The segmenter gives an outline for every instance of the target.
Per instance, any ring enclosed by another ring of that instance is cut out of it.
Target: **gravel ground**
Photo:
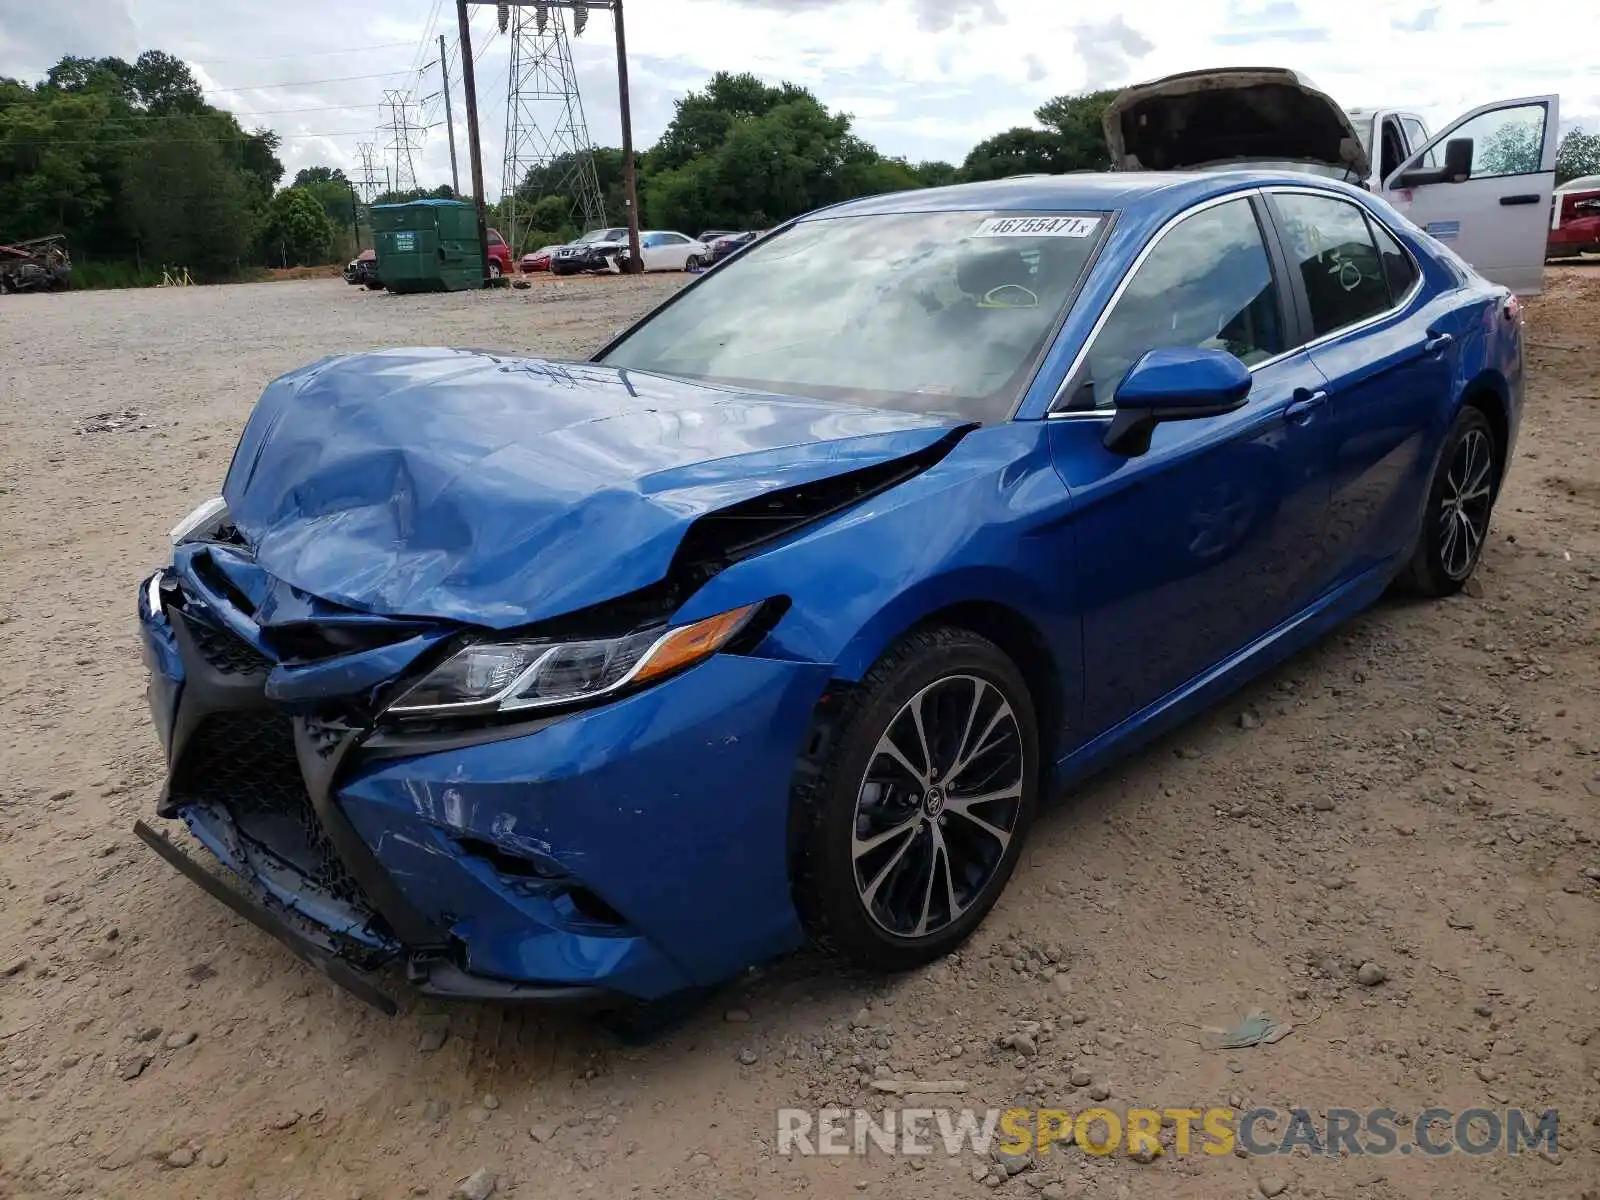
[[[326,353],[371,345],[446,342],[559,356],[581,353],[677,285],[674,279],[545,281],[526,291],[399,299],[325,282],[11,298],[0,304],[0,562],[0,1092],[0,1196],[340,1198],[468,1194],[683,1198],[1043,1196],[1593,1197],[1600,1182],[1600,605],[1599,274],[1564,268],[1530,307],[1531,384],[1524,438],[1479,577],[1468,594],[1438,605],[1388,602],[1044,815],[1006,897],[965,950],[939,966],[886,983],[852,977],[807,954],[767,967],[665,1041],[625,1048],[577,1019],[521,1010],[420,1005],[392,1021],[366,1010],[151,857],[128,830],[151,806],[162,768],[145,710],[133,612],[137,580],[166,554],[165,530],[217,487],[248,409],[268,378]],[[964,1081],[963,1103],[1180,1107],[1230,1103],[1395,1109],[1409,1120],[1427,1106],[1560,1109],[1560,1150],[1547,1155],[1240,1158],[1166,1153],[1147,1163],[1060,1149],[1034,1160],[779,1157],[773,1142],[778,1107],[880,1104],[870,1081],[887,1076]],[[1294,1029],[1275,1045],[1216,1052],[1202,1031],[1260,1008]]]

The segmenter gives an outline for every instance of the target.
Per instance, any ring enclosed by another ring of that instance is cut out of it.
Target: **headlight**
[[[637,688],[710,657],[740,633],[763,605],[753,604],[683,626],[637,632],[614,638],[578,641],[541,640],[475,643],[459,651],[391,705],[387,712],[397,716],[467,715],[541,708],[594,699],[627,687]]]
[[[228,510],[226,502],[222,497],[215,497],[200,505],[170,531],[171,543],[176,546],[188,541],[203,539],[215,533],[228,520]]]

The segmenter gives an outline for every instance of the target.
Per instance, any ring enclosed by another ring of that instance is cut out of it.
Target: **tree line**
[[[279,136],[267,129],[245,130],[232,114],[208,104],[187,63],[160,51],[146,51],[136,59],[64,57],[35,85],[0,77],[0,243],[57,233],[68,236],[81,282],[153,283],[164,266],[186,267],[201,280],[237,278],[253,269],[344,261],[361,243],[366,217],[344,172],[327,166],[305,168],[284,188]],[[752,74],[722,72],[676,101],[673,119],[657,143],[635,156],[642,225],[694,233],[707,228],[762,229],[818,207],[871,194],[1027,174],[1108,169],[1100,117],[1115,90],[1057,97],[1035,110],[1036,125],[1008,129],[975,145],[960,164],[886,156],[855,133],[850,115],[831,111],[809,90],[787,82],[771,86]],[[569,183],[579,165],[568,158],[530,170],[515,189],[515,231],[509,196],[489,208],[489,224],[515,237],[517,252],[571,239],[582,231]],[[608,220],[624,221],[622,151],[602,146],[591,154]],[[1600,172],[1600,138],[1575,129],[1563,139],[1557,161],[1559,180]],[[376,197],[376,203],[455,195],[446,187]]]

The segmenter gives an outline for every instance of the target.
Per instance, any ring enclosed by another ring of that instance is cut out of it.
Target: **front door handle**
[[[1499,204],[1503,206],[1516,206],[1537,204],[1540,199],[1539,194],[1519,194],[1500,197]]]
[[[1288,421],[1299,424],[1308,420],[1313,413],[1327,402],[1328,392],[1320,390],[1312,392],[1302,388],[1296,390],[1294,399],[1285,409],[1285,417]]]
[[[1426,354],[1437,356],[1454,343],[1454,336],[1448,333],[1438,333],[1430,336],[1423,342],[1423,349]]]

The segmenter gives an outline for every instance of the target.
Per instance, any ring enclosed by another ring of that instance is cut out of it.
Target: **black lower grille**
[[[172,805],[202,804],[226,811],[242,839],[305,877],[313,885],[344,904],[371,914],[370,903],[339,857],[316,814],[299,767],[290,717],[281,714],[221,713],[206,718],[187,745],[168,791]]]
[[[228,675],[251,675],[268,673],[274,665],[272,660],[231,632],[210,626],[199,620],[189,620],[188,627],[198,649],[208,663],[221,673]]]

